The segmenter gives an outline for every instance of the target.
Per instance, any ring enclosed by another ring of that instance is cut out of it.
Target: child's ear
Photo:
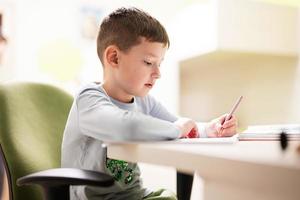
[[[118,65],[119,61],[119,49],[114,45],[112,45],[108,47],[107,48],[105,52],[105,58],[110,65],[114,67]]]

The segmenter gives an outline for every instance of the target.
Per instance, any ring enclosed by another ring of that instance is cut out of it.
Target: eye
[[[145,60],[144,59],[144,63],[148,66],[152,66],[152,63]]]

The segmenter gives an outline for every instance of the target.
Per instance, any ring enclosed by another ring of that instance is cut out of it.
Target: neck
[[[113,84],[112,84],[108,81],[104,80],[102,87],[103,87],[108,96],[112,97],[114,99],[124,103],[132,103],[134,97],[135,96],[126,94],[123,90]]]

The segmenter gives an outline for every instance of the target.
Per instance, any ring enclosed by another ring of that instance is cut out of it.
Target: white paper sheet
[[[167,142],[170,143],[196,143],[194,144],[205,143],[209,144],[212,143],[216,143],[214,144],[223,143],[232,144],[238,142],[238,136],[237,134],[231,137],[227,137],[211,138],[196,138],[180,139],[169,141]]]

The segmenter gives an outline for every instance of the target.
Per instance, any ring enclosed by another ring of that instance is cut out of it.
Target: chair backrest
[[[0,141],[6,162],[11,185],[10,184],[14,200],[28,199],[33,200],[38,199],[42,199],[40,191],[35,187],[30,186],[26,187],[16,187],[16,179],[27,174],[38,171],[47,169],[60,167],[61,144],[64,128],[72,101],[72,97],[65,92],[55,87],[49,85],[34,83],[13,83],[11,84],[4,84],[0,85]]]

